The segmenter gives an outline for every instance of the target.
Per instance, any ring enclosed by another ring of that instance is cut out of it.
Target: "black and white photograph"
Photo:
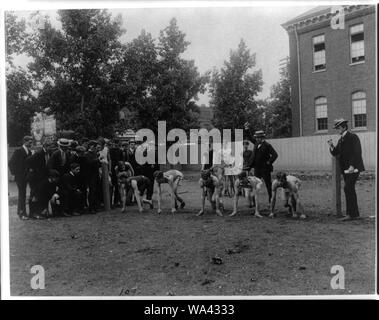
[[[1,10],[1,274],[1,299],[91,298],[120,299],[189,299],[322,298],[339,299],[363,297],[376,300],[377,119],[377,4],[373,2],[261,2],[257,1],[192,3],[188,1],[104,2],[55,2],[25,1],[24,7],[9,3]],[[196,304],[187,310],[146,308],[144,315],[163,314],[234,314],[234,306],[229,304],[214,306],[212,310]]]

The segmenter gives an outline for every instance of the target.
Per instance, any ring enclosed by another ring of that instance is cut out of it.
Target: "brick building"
[[[343,6],[344,14],[344,28],[333,30],[331,22],[336,20],[336,13],[332,13],[332,6],[320,6],[306,12],[282,25],[288,33],[289,37],[293,136],[307,136],[321,134],[335,133],[333,126],[334,119],[342,117],[349,120],[349,126],[355,131],[376,131],[376,123],[376,42],[375,21],[376,17],[375,6],[365,5],[357,5],[353,6]],[[342,26],[343,19],[338,20]]]

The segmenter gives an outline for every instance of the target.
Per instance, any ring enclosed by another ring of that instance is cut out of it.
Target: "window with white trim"
[[[363,24],[359,24],[350,27],[351,50],[351,63],[353,63],[360,62],[365,60],[364,43],[364,28]]]
[[[359,128],[366,127],[367,125],[366,101],[366,93],[362,91],[359,91],[352,94],[352,102],[353,122],[354,128]]]
[[[314,71],[325,70],[326,68],[325,44],[325,39],[324,35],[321,35],[313,37],[313,61]]]
[[[327,98],[325,97],[320,97],[315,99],[315,105],[316,125],[316,130],[319,131],[328,130],[328,124],[327,105]]]

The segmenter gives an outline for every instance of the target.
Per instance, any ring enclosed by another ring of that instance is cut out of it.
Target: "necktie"
[[[62,166],[64,166],[66,162],[66,155],[64,151],[62,151]]]

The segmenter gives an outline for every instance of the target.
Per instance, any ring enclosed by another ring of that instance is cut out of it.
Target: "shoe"
[[[234,216],[238,213],[235,211],[234,211],[230,214],[229,215],[230,217]]]
[[[269,216],[269,218],[274,218],[275,217],[274,213],[270,213]]]
[[[62,216],[63,215],[65,217],[71,217],[72,215],[66,212],[63,212]]]
[[[260,218],[264,217],[258,213],[256,213],[255,212],[254,217]]]
[[[200,210],[198,214],[195,216],[200,216],[204,214],[204,211],[202,210]]]
[[[30,220],[30,218],[29,217],[24,215],[20,215],[19,218],[20,216],[20,220]]]
[[[185,206],[185,202],[182,202],[180,206],[180,207],[182,210]]]
[[[219,216],[223,216],[223,215],[220,210],[216,210],[216,214]]]
[[[73,212],[73,214],[71,215],[75,216],[79,216],[82,214],[78,212]]]

